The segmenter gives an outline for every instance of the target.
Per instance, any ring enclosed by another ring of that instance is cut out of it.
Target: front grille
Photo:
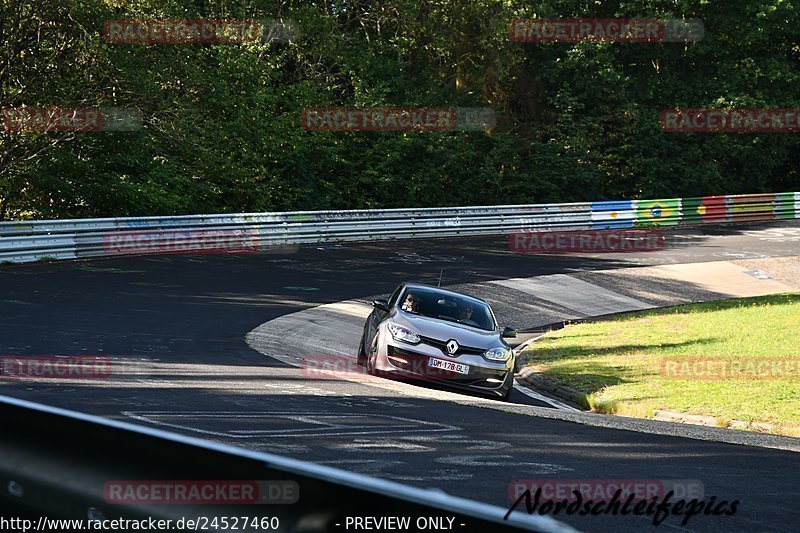
[[[452,356],[447,350],[446,345],[449,339],[447,340],[440,340],[424,336],[420,336],[420,338],[423,342],[440,350],[445,355],[452,357],[457,357],[461,355],[482,355],[487,350],[459,345],[459,349]]]
[[[505,382],[508,372],[504,370],[498,370],[484,369],[472,366],[468,375],[459,374],[441,369],[432,369],[427,366],[430,356],[389,345],[387,351],[389,362],[398,369],[420,378],[443,382],[454,385],[493,390],[501,386],[501,383],[491,383],[486,380],[492,378]]]

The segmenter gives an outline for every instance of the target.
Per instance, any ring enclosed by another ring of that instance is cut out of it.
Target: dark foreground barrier
[[[443,491],[419,489],[310,463],[218,444],[157,430],[0,396],[0,522],[3,530],[57,531],[62,530],[148,531],[165,530],[312,532],[357,531],[401,531],[436,530],[488,532],[521,531],[564,532],[573,530],[549,518],[516,513],[504,522],[506,509],[446,495]],[[64,523],[56,519],[73,519],[81,522]]]

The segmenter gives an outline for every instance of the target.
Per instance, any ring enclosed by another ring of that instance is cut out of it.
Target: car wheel
[[[364,350],[365,338],[363,334],[359,342],[359,346],[357,354],[357,366],[365,366],[367,359],[365,349]]]
[[[509,402],[514,388],[513,386],[514,384],[514,375],[512,374],[511,373],[509,382],[507,387],[504,392],[502,397],[502,401],[507,402]]]
[[[377,334],[373,339],[369,353],[367,356],[367,372],[372,375],[376,376],[379,375],[379,371],[377,369],[378,341]]]

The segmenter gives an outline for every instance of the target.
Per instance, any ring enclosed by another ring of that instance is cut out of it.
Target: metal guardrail
[[[605,229],[729,223],[800,218],[800,192],[714,196],[689,198],[548,204],[371,210],[321,211],[110,218],[0,222],[0,262],[26,262],[45,258],[68,259],[87,257],[179,252],[281,250],[281,246],[294,246],[304,243],[313,243],[468,235],[504,234],[521,231],[543,231],[561,229]]]
[[[507,509],[452,496],[436,489],[421,489],[294,459],[232,447],[172,433],[0,396],[0,419],[8,430],[0,434],[0,518],[21,517],[32,521],[29,531],[42,519],[120,520],[153,520],[205,519],[207,527],[171,528],[221,530],[211,522],[237,519],[237,531],[289,531],[301,533],[347,531],[347,517],[431,517],[454,520],[453,530],[484,533],[489,532],[534,531],[554,533],[571,533],[576,530],[547,516],[528,514],[524,506],[506,517]],[[183,479],[207,485],[230,483],[265,486],[245,501],[236,495],[221,496],[209,493],[170,503],[163,502],[172,498],[164,489],[144,495],[138,489],[128,497],[109,489],[110,484],[132,487],[180,484]],[[291,499],[273,495],[269,487],[284,487],[291,484]],[[55,528],[51,525],[35,529],[74,530],[78,527]],[[260,526],[266,518],[270,527]]]

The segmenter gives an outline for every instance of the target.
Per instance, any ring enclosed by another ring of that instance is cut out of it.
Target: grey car
[[[516,337],[516,330],[507,326],[501,332],[491,307],[481,299],[427,285],[404,283],[397,287],[388,300],[374,300],[372,311],[365,324],[358,352],[358,363],[366,366],[369,373],[386,377],[429,380],[507,400],[513,388],[515,355],[503,338]]]

